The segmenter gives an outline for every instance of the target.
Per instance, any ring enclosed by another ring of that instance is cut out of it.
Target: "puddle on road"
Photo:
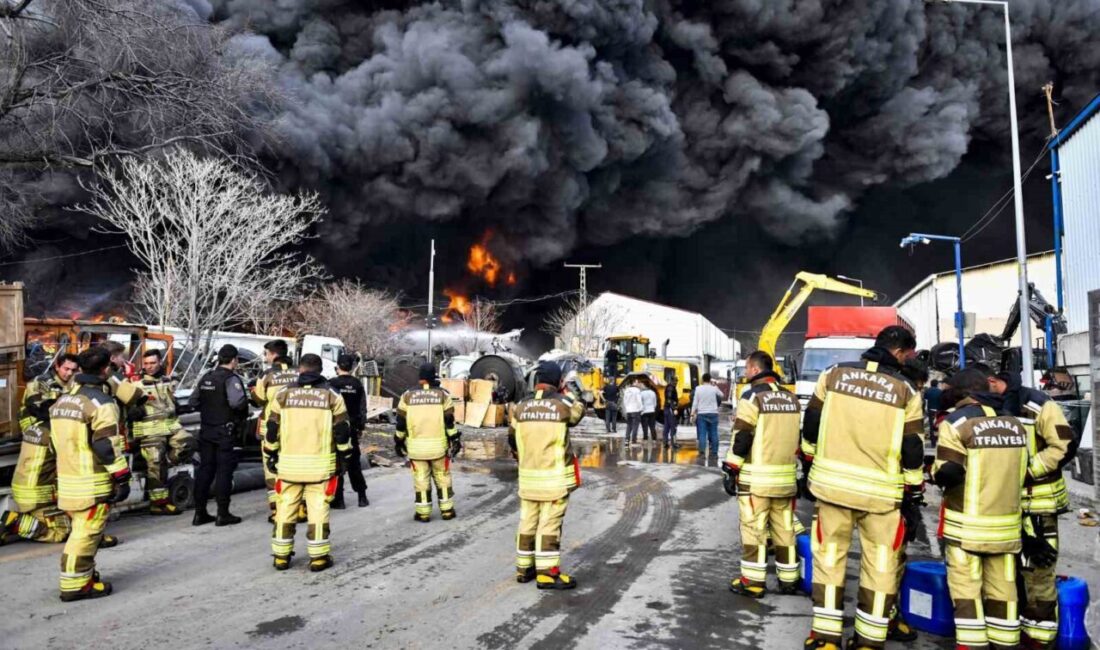
[[[658,443],[637,443],[628,446],[620,439],[604,439],[600,440],[572,440],[572,447],[579,459],[582,467],[591,468],[614,466],[621,462],[634,462],[658,464],[692,465],[718,467],[720,463],[714,457],[707,459],[699,455],[695,441],[681,442],[678,448],[663,447]],[[511,450],[505,437],[463,439],[464,449],[462,459],[488,461],[495,460],[512,460]]]

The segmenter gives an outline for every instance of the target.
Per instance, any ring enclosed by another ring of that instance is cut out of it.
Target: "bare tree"
[[[375,358],[393,353],[400,349],[411,317],[409,313],[401,309],[396,296],[386,292],[365,288],[357,281],[343,280],[322,285],[310,298],[301,302],[297,309],[296,329],[299,334],[313,334],[337,337],[350,349],[360,353],[366,358]]]
[[[246,155],[264,142],[266,114],[279,101],[271,71],[251,61],[224,56],[230,34],[201,20],[180,5],[139,0],[0,0],[0,170],[6,194],[21,193],[19,201],[5,195],[0,203],[0,245],[19,243],[19,234],[35,223],[35,211],[44,202],[27,191],[43,173],[81,173],[88,179],[91,169],[125,156],[143,155],[181,142],[207,154]]]
[[[188,330],[192,345],[199,345],[202,333],[247,321],[258,304],[286,303],[299,297],[310,283],[323,275],[315,261],[284,251],[288,246],[302,242],[310,228],[324,213],[318,197],[313,193],[290,196],[271,194],[259,177],[224,160],[203,159],[181,148],[158,159],[123,158],[114,170],[103,170],[100,182],[86,188],[92,196],[90,202],[77,208],[103,220],[108,231],[127,235],[129,250],[144,264],[137,276],[135,302],[155,324],[173,325]]]
[[[582,304],[579,296],[571,296],[565,300],[564,304],[550,312],[546,318],[541,329],[554,337],[556,347],[572,352],[596,357],[603,340],[612,335],[622,322],[622,315],[610,307],[598,302],[589,302],[587,310],[581,311]]]
[[[460,326],[458,335],[454,340],[459,352],[463,354],[488,351],[491,347],[492,335],[499,333],[502,308],[498,303],[476,297],[468,303],[465,310],[457,313],[452,317]]]

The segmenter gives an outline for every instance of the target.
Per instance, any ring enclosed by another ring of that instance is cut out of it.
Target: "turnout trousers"
[[[194,438],[186,431],[182,429],[170,435],[149,435],[136,438],[146,465],[146,487],[151,505],[163,505],[169,502],[168,475],[169,468],[178,464],[192,453],[195,447]]]
[[[71,531],[71,521],[68,515],[55,506],[46,506],[25,512],[20,512],[10,528],[18,537],[26,540],[47,543],[57,543],[66,541]]]
[[[1016,556],[1011,554],[977,554],[966,551],[954,544],[948,543],[944,546],[948,585],[954,606],[957,645],[973,648],[990,647],[1001,650],[1016,649],[1020,641],[1020,626],[1016,580]]]
[[[563,522],[568,503],[568,496],[552,501],[536,501],[520,498],[520,517],[516,544],[517,550],[516,567],[522,573],[533,566],[539,574],[549,574],[552,569],[560,568],[560,547]]]
[[[792,497],[772,498],[742,494],[738,498],[740,514],[740,529],[742,545],[741,574],[750,585],[762,588],[766,586],[767,561],[766,557],[769,532],[773,542],[777,576],[781,583],[797,584],[800,579],[800,562],[796,552],[794,516]]]
[[[422,516],[430,516],[432,511],[432,498],[431,489],[434,482],[438,499],[439,510],[443,513],[454,509],[453,498],[452,479],[449,466],[450,462],[449,457],[445,456],[441,458],[430,460],[411,460],[414,481],[415,499],[415,513]]]
[[[109,510],[108,504],[102,503],[85,510],[68,512],[71,522],[72,529],[63,549],[60,562],[60,590],[63,594],[79,592],[88,588],[95,580],[95,557],[106,527]]]
[[[334,475],[330,480],[314,483],[293,483],[280,480],[276,480],[275,486],[278,499],[272,538],[272,552],[275,557],[288,557],[292,554],[299,510],[302,503],[306,504],[308,527],[307,537],[308,547],[308,554],[311,559],[327,556],[331,553],[329,517],[329,504],[335,494],[337,479]]]
[[[857,530],[862,548],[855,623],[856,646],[884,648],[891,614],[897,598],[900,552],[904,531],[900,509],[882,513],[871,513],[838,506],[819,500],[811,534],[813,557],[813,583],[812,594],[814,609],[812,629],[815,638],[841,645],[843,630],[843,601],[845,586],[845,571],[853,530]]]
[[[1058,622],[1057,592],[1055,583],[1056,565],[1045,568],[1030,566],[1024,562],[1020,568],[1024,586],[1024,600],[1021,615],[1023,633],[1047,649],[1053,648],[1057,636]],[[1057,514],[1038,515],[1041,530],[1035,531],[1037,535],[1042,535],[1056,551],[1059,547]]]

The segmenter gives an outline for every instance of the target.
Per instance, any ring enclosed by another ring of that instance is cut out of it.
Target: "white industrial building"
[[[740,344],[700,314],[611,292],[601,294],[562,329],[566,339],[556,341],[556,347],[585,353],[589,356],[600,356],[604,350],[600,345],[606,336],[618,334],[638,334],[650,339],[652,348],[660,353],[667,341],[666,356],[671,359],[694,362],[707,370],[710,361],[738,359],[740,355]],[[587,346],[579,341],[588,341]]]
[[[964,268],[962,274],[963,310],[967,315],[967,322],[973,324],[972,331],[966,331],[967,341],[975,333],[1001,334],[1011,309],[1018,297],[1018,266],[1016,257],[986,264]],[[914,327],[918,346],[925,349],[942,342],[957,341],[957,332],[954,319],[957,308],[956,276],[954,270],[931,274],[894,303],[901,316]],[[1028,260],[1029,280],[1043,296],[1053,303],[1055,299],[1055,256],[1053,251],[1029,255]],[[1019,345],[1019,330],[1013,338],[1013,345]],[[1042,334],[1033,329],[1036,337]]]

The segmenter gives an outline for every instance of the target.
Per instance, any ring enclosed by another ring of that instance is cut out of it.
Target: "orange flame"
[[[504,264],[490,251],[490,243],[494,235],[491,229],[485,231],[479,243],[475,243],[470,247],[466,267],[469,272],[485,281],[491,287],[495,287],[503,275],[505,282],[509,285],[514,285],[516,281],[515,273],[510,271],[505,274]]]
[[[456,319],[460,319],[466,317],[472,310],[472,306],[468,297],[450,289],[446,289],[442,292],[449,298],[449,304],[441,318],[442,322],[448,324],[455,322]]]

